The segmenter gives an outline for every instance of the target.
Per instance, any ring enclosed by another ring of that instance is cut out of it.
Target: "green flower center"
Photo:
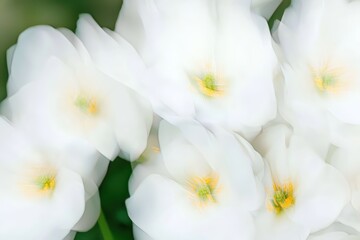
[[[191,178],[190,184],[191,188],[194,193],[196,197],[200,202],[201,203],[216,202],[216,197],[218,180],[216,176],[210,176],[206,177],[196,177],[192,179]]]
[[[271,200],[271,205],[269,206],[270,210],[273,210],[276,214],[280,214],[285,210],[291,207],[295,204],[295,199],[293,191],[293,186],[292,182],[287,184],[282,185],[284,186],[280,186],[276,184],[273,185],[274,192],[273,196]]]
[[[337,76],[332,74],[326,73],[324,73],[319,76],[315,78],[315,83],[318,89],[322,91],[330,91],[335,90],[336,86],[338,82]]]
[[[206,74],[203,78],[202,80],[204,87],[208,89],[213,91],[217,91],[218,90],[216,85],[215,76],[212,74]]]
[[[224,92],[223,85],[221,81],[221,78],[217,76],[212,73],[207,73],[203,75],[203,76],[195,78],[197,85],[197,87],[201,93],[205,96],[210,97],[215,97],[222,96]]]
[[[85,113],[89,114],[94,115],[98,112],[98,108],[97,103],[93,98],[83,97],[85,96],[80,96],[76,98],[75,103],[74,103],[77,108],[84,113]]]
[[[199,199],[202,201],[212,200],[215,199],[214,194],[214,189],[209,185],[205,183],[206,184],[201,184],[197,186],[196,192]]]
[[[42,191],[47,192],[52,191],[55,189],[56,185],[56,179],[54,175],[43,175],[45,176],[41,176],[35,179],[35,184],[41,192]]]

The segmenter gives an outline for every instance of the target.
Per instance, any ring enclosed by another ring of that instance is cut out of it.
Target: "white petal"
[[[46,26],[39,26],[30,28],[21,34],[16,46],[16,50],[13,55],[11,69],[12,80],[8,83],[8,94],[12,95],[27,83],[37,80],[37,73],[42,72],[45,64],[51,57],[57,57],[70,64],[76,64],[79,58],[79,56],[71,43],[67,40],[65,36],[53,28]]]
[[[138,158],[145,149],[147,145],[147,141],[153,117],[152,111],[149,105],[138,95],[131,90],[121,86],[118,86],[117,91],[113,93],[112,99],[114,105],[114,109],[118,109],[114,117],[114,129],[118,143],[122,152],[123,152],[127,159],[134,160]]]
[[[305,228],[293,222],[288,218],[284,215],[280,216],[276,216],[273,212],[267,212],[264,210],[260,214],[260,215],[256,217],[256,230],[257,228],[256,240],[265,240],[269,239],[284,240],[292,239],[297,240],[305,240],[309,234],[309,231]]]
[[[63,240],[73,240],[75,238],[76,234],[76,232],[75,231],[71,231]]]
[[[58,173],[57,178],[59,180],[54,193],[52,206],[54,211],[53,216],[56,220],[56,223],[66,229],[71,229],[79,220],[83,214],[85,207],[85,192],[83,183],[79,175],[65,169],[61,169]]]
[[[134,239],[141,240],[154,240],[151,237],[138,227],[135,225],[133,225],[133,229]]]
[[[252,3],[252,7],[255,12],[263,16],[267,19],[269,19],[272,15],[281,2],[281,0],[253,0]]]
[[[133,170],[132,174],[129,180],[129,190],[131,196],[143,181],[147,177],[152,174],[157,174],[171,178],[171,176],[165,166],[162,157],[160,153],[152,153],[150,156],[145,159],[140,159],[146,162],[144,162],[140,161]]]
[[[358,231],[360,231],[360,213],[349,204],[343,209],[343,210],[339,217],[338,221],[357,230]]]
[[[343,232],[333,232],[331,233],[327,233],[317,236],[311,236],[307,239],[310,240],[344,240],[351,239],[347,238],[348,236],[349,235]]]
[[[276,125],[271,127],[264,129],[263,133],[256,138],[254,142],[255,147],[262,155],[269,164],[272,174],[275,179],[280,182],[285,182],[289,180],[289,162],[287,150],[290,137],[291,131],[287,126],[283,125]]]
[[[64,28],[57,29],[67,38],[69,42],[71,42],[84,62],[85,64],[89,64],[91,61],[90,56],[87,50],[84,45],[80,40],[73,32],[68,29]]]
[[[116,32],[118,32],[134,46],[138,49],[140,49],[144,39],[145,35],[145,31],[143,22],[140,16],[141,8],[147,7],[153,1],[149,1],[143,2],[145,1],[129,0],[123,0],[122,7],[117,20],[115,28]]]
[[[140,58],[131,45],[121,38],[121,36],[115,33],[111,33],[111,35],[107,32],[100,28],[91,16],[87,14],[80,15],[77,25],[77,34],[87,48],[91,55],[95,64],[99,67],[99,69],[113,78],[132,88],[136,88],[137,84],[136,76],[144,70],[144,66]]]
[[[96,223],[99,217],[100,213],[100,198],[97,187],[95,184],[88,181],[88,182],[85,183],[86,199],[85,210],[81,218],[72,229],[72,230],[79,231],[87,231],[91,229]]]
[[[170,124],[165,121],[161,121],[159,128],[159,138],[160,148],[163,158],[166,167],[172,176],[176,178],[179,181],[186,181],[190,178],[196,176],[206,176],[211,173],[211,169],[206,159],[198,149],[188,141],[180,131],[174,126]],[[204,141],[208,141],[205,138]]]
[[[223,169],[222,177],[229,179],[229,187],[232,193],[239,198],[238,204],[249,212],[257,209],[264,203],[264,189],[261,183],[262,177],[263,165],[258,167],[262,169],[256,169],[260,176],[256,176],[255,169],[252,168],[254,162],[261,161],[261,163],[256,164],[262,164],[262,160],[260,156],[252,149],[252,154],[250,155],[246,150],[251,150],[248,142],[245,146],[240,144],[234,136],[224,134],[223,136],[219,136],[219,147],[222,147],[222,158],[218,160],[218,168],[214,169]]]
[[[14,45],[8,49],[6,54],[7,62],[8,72],[10,76],[11,74],[12,63],[13,59],[14,53],[16,49],[16,45]]]
[[[302,155],[299,154],[300,158],[295,159],[298,163],[297,165],[291,164],[298,173],[297,176],[298,188],[296,194],[296,204],[289,216],[290,216],[293,221],[308,227],[312,233],[328,226],[335,221],[344,207],[348,203],[350,196],[350,190],[347,182],[341,173],[336,169],[331,166],[324,163],[322,168],[317,162],[322,162],[321,158],[318,160],[315,158],[301,158]],[[301,163],[298,161],[304,161]]]

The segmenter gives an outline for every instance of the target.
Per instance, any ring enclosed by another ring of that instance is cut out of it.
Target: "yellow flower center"
[[[339,93],[339,91],[341,91],[344,86],[346,82],[345,75],[345,71],[341,68],[330,67],[328,63],[319,71],[313,71],[313,80],[317,89],[321,92],[324,93]]]
[[[224,85],[221,77],[214,74],[210,72],[209,72],[200,76],[196,76],[195,79],[197,86],[197,87],[202,94],[208,97],[216,97],[223,96],[224,94]]]
[[[323,92],[336,92],[338,91],[338,87],[337,85],[339,80],[337,76],[330,73],[323,73],[315,77],[315,84],[318,89]]]
[[[269,209],[273,211],[277,214],[280,214],[285,210],[291,207],[295,204],[295,199],[293,189],[293,185],[292,183],[288,183],[281,186],[275,183],[273,185],[273,195],[270,201]]]
[[[215,203],[216,201],[216,194],[218,190],[218,179],[216,176],[210,175],[212,176],[202,177],[195,177],[190,180],[190,188],[192,192],[200,204]]]
[[[74,103],[77,108],[84,113],[92,115],[94,115],[98,112],[98,108],[96,100],[92,98],[90,98],[83,96],[78,96],[75,101],[75,103]]]
[[[38,197],[51,196],[55,190],[57,185],[57,178],[56,180],[57,171],[53,166],[47,165],[30,166],[26,167],[24,173],[24,177],[20,180],[19,184],[22,190],[27,196],[32,197]]]
[[[48,174],[50,175],[45,175],[37,177],[35,180],[35,184],[38,188],[41,191],[45,192],[52,191],[55,189],[56,185],[56,180],[55,175],[52,175]]]

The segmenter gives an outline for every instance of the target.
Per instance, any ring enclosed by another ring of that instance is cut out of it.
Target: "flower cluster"
[[[100,28],[90,15],[80,15],[75,32],[43,26],[31,27],[21,34],[16,45],[10,48],[7,55],[9,77],[7,89],[8,97],[1,103],[0,136],[0,239],[73,239],[77,231],[86,231],[94,225],[100,213],[100,200],[98,189],[106,173],[109,162],[118,156],[132,162],[133,172],[129,182],[130,197],[125,203],[132,222],[135,238],[141,240],[215,240],[226,239],[249,240],[326,240],[360,239],[360,47],[360,30],[355,27],[360,21],[360,0],[295,0],[270,31],[266,21],[281,2],[276,0],[124,0],[114,31]]]

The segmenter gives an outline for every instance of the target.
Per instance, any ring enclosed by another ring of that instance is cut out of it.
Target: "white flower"
[[[264,181],[267,192],[267,197],[263,211],[256,217],[257,225],[258,239],[269,239],[269,235],[273,239],[281,240],[284,239],[306,239],[310,233],[315,232],[328,226],[335,221],[342,210],[349,200],[350,194],[349,187],[346,180],[339,171],[325,162],[310,146],[311,140],[305,140],[293,134],[290,129],[284,125],[277,125],[267,128],[255,141],[255,146],[264,157],[267,164],[267,176]]]
[[[109,159],[113,159],[121,152],[122,156],[131,159],[136,159],[146,147],[147,138],[152,119],[152,113],[150,109],[136,93],[119,82],[102,73],[95,67],[89,54],[79,39],[72,33],[65,29],[56,30],[47,26],[39,26],[28,29],[20,35],[17,45],[9,51],[8,62],[10,74],[8,85],[9,97],[3,107],[3,111],[15,125],[43,140],[49,137],[59,141],[59,145],[71,143],[80,139],[91,147],[96,149]],[[133,69],[124,69],[124,78],[132,73]]]
[[[163,158],[163,165],[167,169],[167,173],[163,174],[163,169],[154,170],[152,174],[144,171],[145,167],[140,164],[135,168],[134,175],[140,174],[140,176],[133,176],[130,184],[134,186],[132,195],[127,201],[128,214],[136,226],[136,234],[142,239],[194,239],[252,239],[255,231],[252,218],[249,212],[257,209],[263,198],[263,190],[260,180],[263,172],[263,163],[261,158],[246,141],[231,134],[222,132],[214,135],[196,123],[182,123],[180,130],[164,121],[160,125],[159,133],[160,151],[159,157]],[[137,184],[139,177],[144,179],[141,184]],[[157,164],[147,164],[151,168]],[[140,166],[141,170],[137,170]]]
[[[336,0],[304,0],[302,1],[294,1],[292,7],[286,10],[278,29],[278,38],[286,61],[283,66],[285,80],[283,94],[284,100],[282,104],[281,113],[294,127],[296,131],[300,131],[308,137],[320,136],[322,142],[330,142],[336,145],[345,145],[358,138],[360,131],[360,109],[358,105],[360,98],[360,72],[358,67],[360,59],[360,52],[359,47],[360,41],[358,37],[360,30],[353,25],[360,20],[360,5],[358,1]]]
[[[277,60],[272,47],[272,42],[266,21],[262,18],[251,13],[249,3],[232,1],[201,1],[178,0],[169,2],[158,0],[138,1],[130,0],[124,2],[115,30],[131,43],[144,59],[149,68],[141,83],[153,104],[154,111],[167,120],[174,123],[183,118],[195,119],[206,125],[221,126],[241,133],[248,138],[256,135],[263,125],[276,116],[276,103],[273,84],[273,78],[277,64]]]
[[[74,151],[49,146],[48,143],[40,145],[32,142],[4,120],[0,118],[0,193],[0,239],[20,240],[25,239],[53,240],[62,239],[69,234],[71,229],[88,230],[96,221],[99,211],[97,188],[88,173],[84,172],[85,167],[79,165],[85,165],[89,169],[93,169],[96,162],[96,156],[84,156]],[[81,220],[85,211],[87,220]]]

